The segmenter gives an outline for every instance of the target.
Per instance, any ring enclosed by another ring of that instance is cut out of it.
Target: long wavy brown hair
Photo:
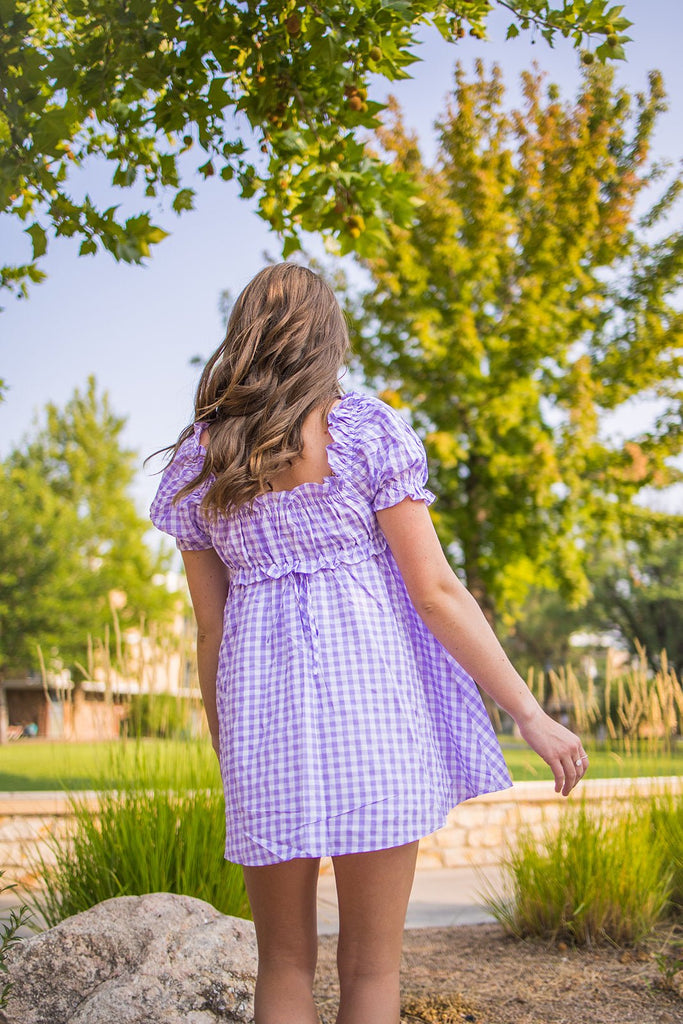
[[[232,308],[224,341],[209,359],[201,375],[195,398],[194,420],[207,423],[209,439],[202,470],[176,494],[175,501],[199,486],[211,475],[216,476],[201,505],[211,515],[232,513],[258,495],[271,489],[269,479],[300,456],[303,450],[302,424],[311,411],[319,408],[324,422],[335,399],[342,395],[338,379],[350,348],[345,318],[329,285],[315,272],[291,262],[267,266],[245,287]],[[169,446],[170,462],[193,429],[192,424],[185,428],[174,446]]]

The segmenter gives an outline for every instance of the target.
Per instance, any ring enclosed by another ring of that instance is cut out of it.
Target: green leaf
[[[298,237],[294,235],[288,235],[284,240],[282,248],[282,255],[285,260],[295,252],[301,250],[301,243]]]
[[[225,94],[225,85],[228,79],[223,77],[221,78],[216,78],[212,81],[208,91],[208,101],[211,107],[222,109],[230,102],[230,97]]]
[[[305,140],[301,133],[291,130],[287,130],[276,134],[273,141],[273,145],[276,150],[284,154],[291,155],[302,155],[306,153],[308,148]]]
[[[150,244],[158,244],[165,238],[169,236],[169,232],[157,226],[151,226],[148,231],[146,236],[147,240]]]
[[[0,144],[4,144],[9,142],[11,138],[10,126],[9,121],[4,112],[0,111]]]
[[[47,247],[47,236],[45,231],[38,223],[34,223],[29,228],[25,229],[25,233],[29,235],[32,241],[33,253],[33,259],[36,259],[45,254]]]
[[[183,188],[177,192],[172,204],[173,210],[178,213],[194,209],[194,203],[195,191],[189,188]]]

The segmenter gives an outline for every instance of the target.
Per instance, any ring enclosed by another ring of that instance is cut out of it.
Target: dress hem
[[[243,855],[239,860],[230,856],[227,847],[224,856],[227,861],[245,867],[269,866],[300,859],[319,859],[327,857],[336,857],[392,849],[418,841],[438,831],[447,825],[449,815],[454,808],[465,802],[490,793],[503,791],[512,787],[513,783],[511,779],[504,784],[492,784],[481,789],[471,796],[467,796],[449,806],[448,810],[439,814],[437,824],[421,827],[417,835],[411,833],[408,838],[397,838],[396,842],[380,845],[370,842],[359,847],[340,849],[327,845],[318,852],[301,851],[287,857],[279,857],[271,850],[261,844],[253,837],[249,835],[249,840],[271,855],[270,859],[246,860]]]

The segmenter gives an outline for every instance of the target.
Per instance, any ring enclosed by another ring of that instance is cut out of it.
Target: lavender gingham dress
[[[230,579],[217,677],[217,704],[220,727],[220,761],[226,805],[226,859],[245,865],[264,865],[301,857],[333,856],[403,845],[439,829],[453,805],[478,794],[507,788],[512,784],[495,735],[474,681],[431,634],[416,613],[374,513],[409,497],[429,504],[435,497],[426,489],[427,465],[423,444],[403,419],[382,401],[351,391],[329,412],[328,425],[333,442],[326,448],[331,474],[321,483],[305,483],[292,490],[264,493],[232,516],[209,521],[199,507],[210,480],[174,505],[173,495],[199,472],[205,451],[198,441],[205,424],[198,423],[164,473],[150,513],[156,527],[174,536],[181,551],[214,548],[228,567]]]

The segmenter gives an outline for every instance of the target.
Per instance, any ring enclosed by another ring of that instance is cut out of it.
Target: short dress
[[[226,810],[226,859],[244,865],[265,865],[293,859],[343,855],[398,846],[432,833],[444,824],[450,809],[461,801],[512,785],[501,749],[474,681],[428,630],[416,612],[374,513],[409,498],[430,504],[435,496],[426,488],[427,460],[420,438],[395,410],[376,398],[351,390],[332,409],[327,420],[332,443],[326,447],[331,476],[289,490],[264,493],[231,516],[210,520],[199,507],[212,478],[174,505],[173,496],[198,473],[206,450],[198,442],[205,424],[198,422],[164,473],[150,513],[155,526],[175,537],[181,551],[214,548],[228,568],[230,578],[217,675],[220,763]]]

